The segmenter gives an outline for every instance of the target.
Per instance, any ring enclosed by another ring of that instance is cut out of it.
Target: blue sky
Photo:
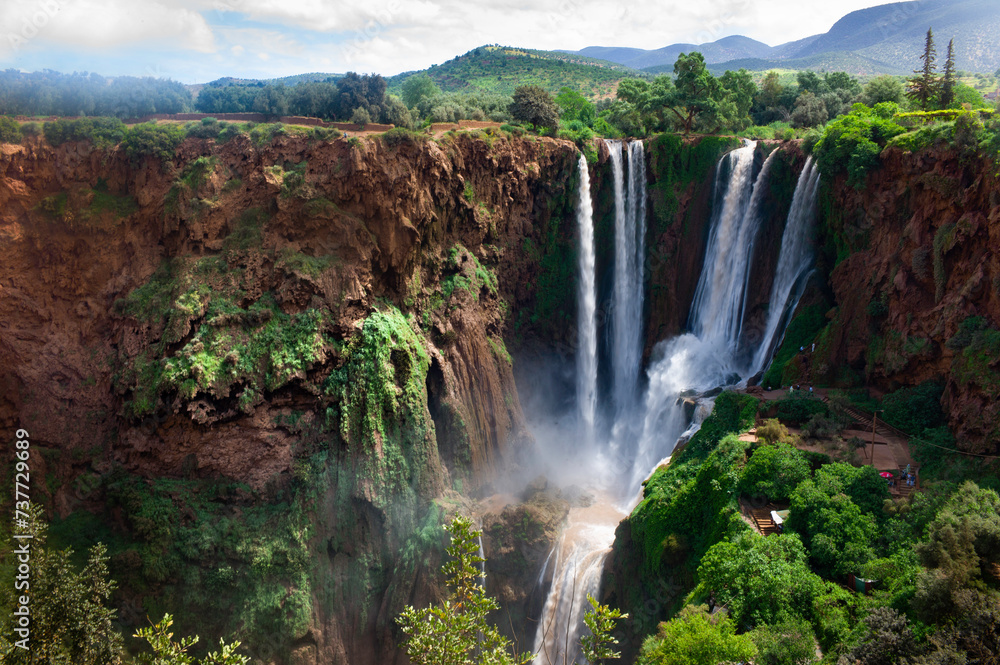
[[[480,45],[492,43],[539,49],[577,49],[592,45],[658,48],[674,42],[703,43],[737,33],[774,45],[826,31],[837,19],[852,10],[883,4],[877,0],[830,0],[820,3],[797,0],[705,0],[694,2],[642,0],[620,4],[601,0],[497,0],[486,4],[457,0],[367,0],[359,2],[252,0],[2,0],[0,7],[0,67],[26,70],[91,71],[103,74],[166,77],[186,83],[206,82],[222,76],[265,78],[311,72],[375,72],[390,75],[440,63]]]

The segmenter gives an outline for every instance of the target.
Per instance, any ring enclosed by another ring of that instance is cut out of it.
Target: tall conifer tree
[[[940,93],[940,104],[941,108],[946,108],[955,100],[955,89],[957,81],[956,72],[954,61],[954,38],[949,42],[945,66],[941,82]]]
[[[924,63],[922,69],[914,71],[915,76],[909,80],[907,95],[919,103],[922,110],[926,110],[938,92],[939,84],[938,78],[935,73],[936,69],[935,63],[936,55],[933,38],[932,29],[929,27],[926,38],[925,49],[921,59]]]

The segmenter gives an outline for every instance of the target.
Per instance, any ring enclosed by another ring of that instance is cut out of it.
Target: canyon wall
[[[395,617],[405,603],[425,604],[440,594],[437,570],[445,546],[442,524],[512,465],[529,442],[504,337],[517,348],[549,344],[562,319],[572,317],[573,192],[577,150],[571,143],[547,139],[513,139],[491,130],[433,141],[398,129],[375,138],[323,141],[288,135],[259,145],[244,134],[224,143],[187,138],[171,160],[131,159],[123,148],[96,149],[88,143],[4,145],[0,163],[0,238],[6,258],[0,268],[0,364],[3,368],[0,424],[30,431],[39,499],[50,507],[52,543],[82,550],[99,540],[109,544],[112,576],[122,584],[116,598],[126,632],[165,611],[176,612],[178,632],[236,635],[261,662],[385,663],[400,659]],[[554,524],[531,538],[555,539]],[[539,518],[558,521],[559,504]],[[544,557],[550,542],[532,544]]]
[[[990,454],[1000,451],[1000,282],[1000,185],[994,160],[944,145],[912,153],[889,147],[882,153],[881,166],[871,172],[862,187],[851,187],[843,176],[823,180],[820,192],[820,248],[815,285],[803,303],[824,308],[826,318],[815,337],[816,353],[795,354],[783,369],[782,384],[808,381],[847,388],[868,385],[877,395],[930,382],[943,388],[941,404],[957,447],[965,451]]]

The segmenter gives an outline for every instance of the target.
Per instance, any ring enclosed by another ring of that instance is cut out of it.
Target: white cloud
[[[179,49],[210,53],[215,47],[212,33],[203,17],[197,12],[182,6],[177,1],[139,0],[5,0],[0,7],[0,34],[7,37],[2,48],[17,40],[10,37],[26,37],[29,42],[36,40],[89,50],[106,49],[132,44],[170,43]]]
[[[539,49],[577,49],[592,45],[658,48],[677,42],[701,43],[738,33],[775,45],[826,31],[836,20],[852,10],[879,4],[879,0],[829,0],[824,3],[805,3],[800,0],[704,0],[700,2],[637,0],[622,5],[601,0],[496,0],[487,4],[460,0],[367,0],[360,2],[321,0],[23,0],[0,0],[0,61],[10,60],[6,34],[29,42],[36,53],[43,43],[80,51],[80,65],[53,61],[52,68],[71,69],[86,67],[87,53],[97,50],[162,48],[194,62],[193,52],[214,54],[195,68],[167,73],[185,80],[209,61],[219,68],[218,75],[249,76],[250,54],[268,54],[268,70],[288,74],[319,69],[326,71],[375,71],[392,74],[440,63],[480,45],[492,43]],[[34,35],[28,40],[18,37],[25,28]]]
[[[323,0],[308,0],[294,4],[268,0],[228,0],[253,19],[275,21],[309,30],[330,32],[347,41],[338,48],[341,68],[390,74],[440,63],[482,44],[493,43],[540,49],[576,49],[591,45],[626,46],[655,49],[677,42],[705,43],[733,34],[742,34],[775,45],[826,31],[835,21],[854,9],[880,4],[878,0],[831,0],[820,7],[807,7],[799,0],[709,0],[698,3],[675,3],[668,7],[653,0],[640,0],[624,5],[598,0],[498,0],[485,5],[458,0],[423,0],[405,3],[400,0],[383,0],[334,9],[333,3]]]

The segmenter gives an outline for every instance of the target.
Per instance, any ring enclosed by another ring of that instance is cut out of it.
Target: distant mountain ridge
[[[955,38],[957,68],[965,70],[992,73],[1000,67],[1000,0],[915,0],[883,5],[851,12],[835,23],[828,32],[773,47],[747,37],[736,35],[700,45],[683,43],[652,50],[594,46],[575,51],[562,52],[604,59],[651,72],[670,71],[679,54],[696,50],[702,53],[713,70],[745,68],[756,70],[779,68],[822,68],[829,64],[860,75],[907,73],[918,67],[928,26],[934,30],[939,57],[943,61],[948,40]]]

